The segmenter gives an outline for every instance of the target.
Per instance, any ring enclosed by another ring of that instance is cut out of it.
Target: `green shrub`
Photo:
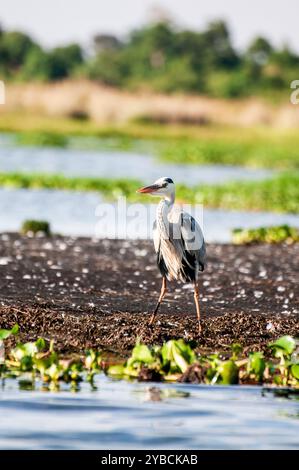
[[[51,236],[50,225],[47,221],[29,220],[27,220],[23,222],[21,229],[21,233],[23,234],[27,234],[31,233],[35,235],[36,234],[41,233],[47,236]]]
[[[280,243],[285,242],[289,244],[299,241],[299,233],[298,229],[291,227],[287,225],[280,225],[282,226],[262,227],[251,229],[242,229],[240,228],[234,229],[232,233],[233,237],[233,243],[238,244],[265,243]]]

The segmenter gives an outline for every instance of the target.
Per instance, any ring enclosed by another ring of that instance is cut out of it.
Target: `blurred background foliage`
[[[295,76],[299,76],[299,56],[286,45],[281,48],[276,48],[264,37],[255,37],[245,51],[240,52],[234,47],[227,24],[223,21],[215,21],[209,24],[201,31],[182,30],[177,28],[170,22],[166,21],[148,25],[131,32],[125,40],[111,35],[99,34],[94,37],[90,50],[85,50],[78,44],[70,44],[49,50],[45,49],[28,35],[19,31],[6,31],[0,28],[0,74],[4,79],[14,81],[53,81],[73,77],[84,77],[115,87],[134,90],[152,90],[165,93],[179,92],[204,94],[215,97],[234,98],[256,95],[280,94],[282,90],[289,89],[289,85]]]

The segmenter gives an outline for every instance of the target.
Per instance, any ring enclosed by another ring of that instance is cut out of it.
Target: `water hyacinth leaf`
[[[124,366],[122,365],[113,365],[108,368],[108,374],[112,376],[116,376],[120,377],[124,375]]]
[[[184,372],[187,370],[188,366],[188,364],[179,350],[175,344],[173,347],[173,355],[174,361],[179,369],[182,371],[180,372]]]
[[[95,375],[102,370],[112,377],[137,379],[143,381],[191,381],[195,383],[203,383],[228,385],[240,383],[260,384],[265,377],[268,383],[292,387],[296,387],[299,380],[299,366],[294,350],[297,342],[286,335],[270,345],[279,361],[275,359],[266,361],[262,352],[251,353],[245,358],[237,359],[241,351],[241,346],[237,344],[231,346],[234,355],[228,360],[222,360],[221,354],[197,355],[194,351],[195,346],[182,340],[168,340],[162,347],[157,345],[152,347],[137,342],[130,357],[125,363],[113,365],[107,368],[102,360],[102,352],[90,350],[83,355],[64,358],[57,353],[53,351],[53,342],[46,350],[47,342],[43,339],[18,345],[9,352],[0,372],[15,378],[22,378],[31,372],[34,379],[41,380],[46,384],[48,390],[58,390],[60,382],[68,383],[73,391],[79,391],[78,384],[82,379],[92,383]],[[199,370],[201,376],[194,374],[194,370]]]
[[[238,383],[238,368],[235,362],[231,360],[229,360],[222,363],[219,368],[219,373],[221,377],[221,383],[225,385],[236,384]]]
[[[25,355],[27,356],[23,356],[20,361],[20,370],[25,371],[31,371],[33,368],[33,360],[32,356],[31,356]]]
[[[171,341],[167,341],[169,342],[164,343],[161,349],[161,354],[162,360],[164,365],[171,361],[172,360],[171,345]]]
[[[59,380],[60,375],[61,371],[60,366],[54,363],[45,371],[45,374],[49,376],[51,380],[55,381]]]
[[[145,364],[149,364],[153,363],[155,359],[151,351],[148,346],[141,344],[137,344],[134,348],[132,354],[132,360],[134,361],[141,362]]]
[[[234,357],[236,358],[242,353],[243,349],[243,347],[238,343],[234,343],[231,347],[232,352]]]
[[[11,337],[12,332],[11,334],[11,330],[3,329],[1,329],[0,332],[0,340],[4,340],[8,338],[10,335]]]
[[[69,376],[70,380],[77,382],[81,381],[82,379],[81,374],[80,374],[82,370],[81,364],[73,364],[70,368],[65,370],[64,373],[67,376]]]
[[[249,361],[248,365],[249,371],[250,373],[254,373],[260,382],[262,380],[266,365],[263,355],[261,352],[256,352],[249,355]]]
[[[173,354],[174,360],[182,372],[186,371],[189,365],[193,363],[195,359],[195,355],[193,351],[191,350],[190,346],[186,344],[179,340],[174,343],[173,348]]]
[[[85,367],[90,370],[97,370],[99,367],[101,363],[101,354],[99,351],[89,350],[85,353]]]
[[[34,362],[35,368],[39,371],[42,376],[44,375],[46,370],[50,367],[52,363],[51,358],[42,358],[37,359],[35,358]]]
[[[184,340],[180,339],[181,340],[176,340],[175,343],[177,347],[188,363],[189,365],[193,363],[194,362],[196,357],[195,353],[189,344],[184,342]]]
[[[11,330],[11,334],[15,335],[19,333],[19,325],[17,324],[15,324]]]
[[[17,324],[15,324],[12,329],[0,329],[0,340],[4,340],[8,338],[9,336],[18,334],[19,330],[19,325]]]
[[[171,372],[176,372],[177,370],[183,372],[187,370],[188,366],[192,364],[195,360],[195,354],[190,345],[186,343],[182,340],[170,340],[162,346],[161,350],[161,354],[164,366],[166,366],[170,363]]]
[[[38,338],[36,342],[35,343],[36,347],[38,351],[42,351],[46,347],[46,343],[44,339],[42,338]]]
[[[17,360],[21,361],[24,357],[28,356],[32,356],[38,352],[38,349],[36,345],[36,342],[27,342],[29,343],[19,344],[11,351],[13,357]]]
[[[299,363],[297,364],[293,364],[291,367],[291,372],[294,378],[298,380],[299,380]]]
[[[287,335],[278,339],[274,342],[269,345],[270,348],[274,350],[281,350],[286,354],[290,356],[295,349],[296,345],[296,343],[295,339],[288,335]]]

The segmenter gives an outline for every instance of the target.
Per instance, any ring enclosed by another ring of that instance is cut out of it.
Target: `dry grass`
[[[123,91],[107,87],[88,81],[72,81],[59,82],[54,84],[8,84],[6,91],[6,104],[0,107],[0,114],[9,114],[21,111],[27,113],[52,117],[71,117],[75,115],[85,115],[98,124],[120,124],[138,118],[157,122],[203,124],[208,123],[247,127],[255,125],[263,125],[284,128],[293,128],[299,126],[299,107],[286,102],[275,106],[256,98],[241,100],[223,100],[197,96],[152,94],[144,92],[135,93]]]

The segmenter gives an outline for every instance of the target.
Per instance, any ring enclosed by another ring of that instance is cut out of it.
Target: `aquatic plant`
[[[240,165],[255,168],[272,168],[283,169],[298,168],[299,164],[299,154],[297,149],[291,144],[295,142],[291,133],[289,142],[282,134],[282,140],[278,141],[274,136],[269,133],[264,135],[248,131],[243,136],[243,132],[238,135],[237,128],[229,129],[226,136],[220,131],[214,135],[212,139],[207,138],[203,130],[202,132],[203,138],[199,139],[191,138],[184,138],[176,139],[171,142],[167,141],[159,154],[163,160],[170,162],[182,164],[207,164]]]
[[[237,228],[232,231],[233,243],[236,244],[269,243],[280,243],[285,242],[288,244],[294,243],[299,241],[299,231],[297,228],[291,227],[287,225],[279,225],[281,226],[259,227],[260,228],[247,229]]]
[[[61,147],[63,148],[67,146],[68,142],[68,138],[63,135],[47,131],[34,131],[30,132],[25,132],[17,134],[16,141],[18,145],[24,145],[42,147]]]
[[[253,181],[233,182],[216,185],[202,185],[191,188],[182,184],[177,184],[177,199],[183,202],[194,204],[201,203],[206,207],[240,210],[248,210],[255,211],[260,210],[280,212],[299,213],[299,172],[279,174],[271,178],[261,181]],[[130,179],[116,179],[81,177],[70,177],[52,174],[22,173],[0,173],[0,186],[21,188],[36,189],[42,188],[51,189],[82,191],[95,191],[99,192],[109,199],[115,199],[120,196],[126,196],[131,202],[142,200],[136,193],[137,188],[144,185],[142,181]],[[142,202],[146,202],[143,197]]]
[[[84,356],[67,358],[61,357],[55,352],[53,341],[47,342],[42,338],[38,338],[35,342],[17,343],[15,347],[9,350],[4,356],[0,362],[0,376],[3,378],[7,377],[19,379],[21,388],[24,386],[24,378],[26,382],[26,388],[34,388],[34,384],[37,379],[41,381],[45,386],[51,390],[58,390],[61,383],[70,384],[71,388],[76,390],[79,383],[83,380],[93,383],[94,375],[102,370],[101,359],[101,353],[98,351],[86,351]],[[19,330],[18,324],[10,330],[0,330],[0,350],[3,349],[3,340],[17,334]]]
[[[115,143],[114,147],[121,149],[132,148],[136,139],[148,143],[158,157],[166,161],[174,163],[199,165],[208,164],[239,165],[256,168],[275,168],[283,170],[299,169],[299,136],[297,129],[281,130],[268,127],[254,127],[242,128],[242,133],[238,126],[209,125],[205,126],[147,124],[132,122],[120,125],[106,125],[100,126],[94,121],[90,120],[83,121],[62,117],[54,117],[32,113],[22,113],[18,112],[4,112],[0,116],[0,132],[19,133],[16,137],[19,144],[68,146],[70,142],[69,136],[94,137],[108,139],[112,139]],[[173,115],[173,108],[169,113]]]
[[[45,221],[37,220],[25,220],[22,225],[21,229],[21,233],[24,234],[38,234],[40,233],[50,237],[51,232],[49,222]]]
[[[115,199],[120,196],[125,196],[129,197],[135,195],[136,189],[142,185],[141,181],[135,180],[97,178],[67,177],[62,175],[48,174],[42,174],[4,173],[0,173],[0,186],[21,188],[34,189],[53,189],[62,190],[64,189],[76,191],[92,191],[99,192],[108,198]]]
[[[230,357],[225,357],[220,353],[205,355],[197,355],[190,345],[181,340],[171,340],[159,347],[149,347],[138,343],[133,350],[131,357],[122,365],[111,366],[108,370],[109,375],[120,377],[133,377],[142,380],[150,380],[154,379],[212,384],[260,384],[265,383],[288,386],[299,386],[299,358],[295,352],[296,342],[291,336],[285,336],[268,345],[274,359],[267,360],[262,352],[250,353],[246,358],[242,358],[243,348],[238,344],[233,344]]]
[[[118,362],[110,365],[103,359],[104,355],[101,351],[88,350],[82,355],[66,358],[55,353],[53,341],[48,342],[42,337],[33,342],[19,343],[4,354],[0,362],[0,375],[4,380],[6,377],[19,379],[20,387],[33,388],[36,380],[41,381],[44,387],[51,390],[58,390],[62,383],[69,384],[72,390],[77,390],[81,381],[88,381],[94,388],[94,378],[99,372],[104,372],[111,377],[123,379],[136,379],[142,381],[170,381],[228,385],[235,384],[263,384],[299,388],[299,361],[297,343],[295,339],[289,336],[284,336],[269,344],[269,359],[261,352],[253,352],[244,357],[242,346],[238,344],[232,344],[230,355],[219,353],[203,355],[196,353],[195,345],[188,344],[181,339],[167,341],[161,346],[150,346],[137,342],[129,358],[123,363]],[[16,335],[20,332],[17,324],[10,330],[0,330],[0,351],[4,351],[4,341],[12,335]]]

